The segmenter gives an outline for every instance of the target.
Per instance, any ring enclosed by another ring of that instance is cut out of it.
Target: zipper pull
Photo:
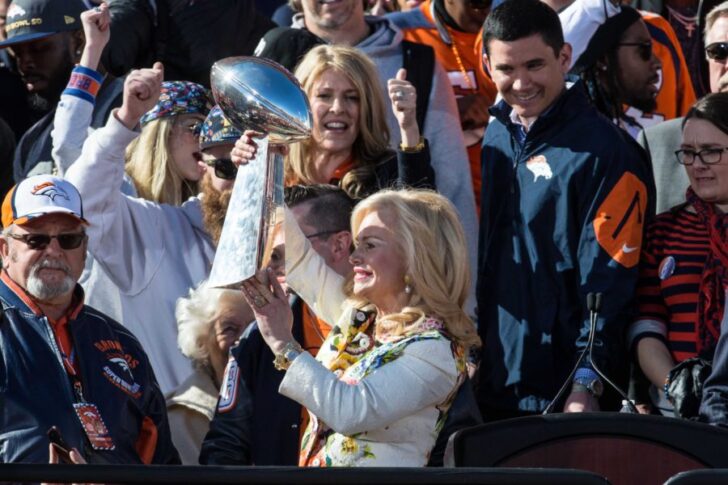
[[[78,402],[85,402],[82,391],[82,387],[80,382],[76,380],[73,385],[74,389]]]

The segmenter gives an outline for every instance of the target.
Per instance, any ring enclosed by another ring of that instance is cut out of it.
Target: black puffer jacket
[[[149,67],[156,61],[161,61],[165,66],[165,79],[194,81],[209,87],[210,68],[215,61],[230,56],[252,55],[255,48],[264,33],[275,26],[272,21],[257,12],[253,0],[111,0],[109,4],[112,20],[111,39],[104,53],[103,63],[110,72],[118,76],[124,75],[132,68]]]

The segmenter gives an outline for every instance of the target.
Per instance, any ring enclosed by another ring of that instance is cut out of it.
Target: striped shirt
[[[648,334],[659,334],[663,336],[676,363],[697,356],[698,329],[696,324],[699,318],[697,313],[700,283],[703,271],[710,249],[708,229],[697,214],[688,211],[687,205],[659,215],[648,230],[646,246],[643,250],[637,292],[637,309],[638,319],[629,331],[632,341]]]

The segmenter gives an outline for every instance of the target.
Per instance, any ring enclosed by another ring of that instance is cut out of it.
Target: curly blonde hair
[[[405,261],[406,272],[412,291],[406,306],[400,313],[387,316],[385,320],[377,322],[377,326],[391,335],[403,335],[427,316],[435,316],[441,319],[453,339],[465,348],[480,347],[481,342],[473,322],[464,309],[470,286],[470,274],[464,230],[452,203],[440,194],[430,190],[402,189],[398,190],[383,190],[363,200],[355,207],[351,220],[352,234],[358,234],[362,222],[366,215],[375,211],[387,211],[394,220],[392,229],[399,237],[398,243]],[[367,305],[369,302],[358,299],[351,292],[353,285],[351,279],[347,284],[347,292],[357,306]]]
[[[387,155],[393,153],[389,148],[389,130],[386,119],[386,107],[376,68],[372,61],[363,53],[356,48],[338,45],[320,45],[310,50],[302,60],[296,69],[295,74],[308,96],[312,96],[313,86],[324,72],[332,69],[346,76],[355,88],[359,96],[359,133],[352,147],[354,167],[341,181],[340,186],[352,197],[361,198],[374,181],[374,167]],[[310,184],[322,182],[314,179],[311,161],[312,139],[291,146],[286,166],[286,178],[289,183]]]
[[[184,179],[171,156],[171,138],[175,117],[166,117],[152,120],[144,126],[139,137],[132,141],[126,149],[126,173],[133,180],[138,196],[146,200],[178,206],[190,197],[197,195],[197,184]]]

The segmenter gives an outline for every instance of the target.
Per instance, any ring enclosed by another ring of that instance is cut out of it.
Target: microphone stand
[[[556,405],[563,396],[565,392],[572,383],[574,375],[586,356],[588,355],[592,368],[600,378],[611,386],[623,398],[623,405],[622,412],[625,412],[625,406],[629,409],[629,413],[638,414],[637,409],[627,395],[598,368],[592,357],[597,321],[602,302],[602,293],[590,293],[587,294],[587,307],[590,312],[590,328],[587,345],[582,351],[574,367],[554,398],[549,404],[542,414],[545,415],[551,413]]]

